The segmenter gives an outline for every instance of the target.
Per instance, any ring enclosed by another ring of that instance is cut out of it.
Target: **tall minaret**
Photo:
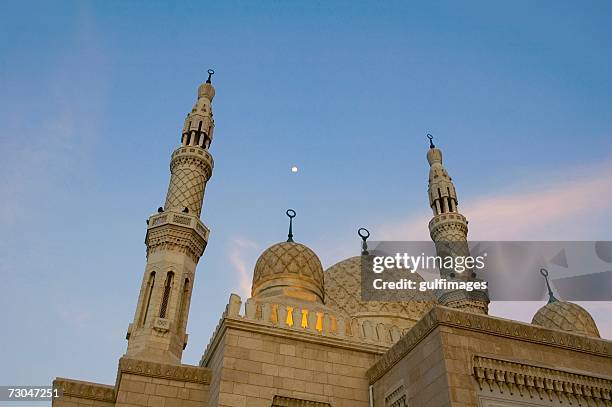
[[[147,260],[134,320],[129,326],[126,338],[128,342],[126,357],[176,364],[180,363],[183,350],[187,343],[186,328],[195,273],[197,264],[207,245],[209,230],[199,219],[202,207],[205,187],[212,174],[214,160],[208,150],[212,141],[214,125],[211,103],[215,95],[215,90],[210,80],[214,71],[210,70],[207,81],[199,87],[197,101],[186,117],[181,137],[181,144],[172,154],[170,165],[171,177],[164,207],[148,219],[145,241],[147,248]]]
[[[451,178],[442,164],[442,152],[433,143],[433,137],[429,134],[430,146],[426,156],[430,166],[428,189],[429,202],[433,212],[433,217],[429,223],[430,235],[435,244],[438,256],[444,257],[449,256],[470,256],[467,239],[468,229],[468,221],[458,210],[458,201],[456,191]],[[441,304],[447,306],[477,313],[487,314],[489,299],[486,291],[476,291],[454,290],[441,292],[438,299]],[[452,269],[441,268],[440,273],[442,278],[452,281],[479,281],[472,269],[459,272]]]

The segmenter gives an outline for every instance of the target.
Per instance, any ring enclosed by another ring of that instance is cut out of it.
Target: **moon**
[[[291,172],[293,173],[297,173],[298,171],[298,167],[295,165],[294,164],[291,168]]]

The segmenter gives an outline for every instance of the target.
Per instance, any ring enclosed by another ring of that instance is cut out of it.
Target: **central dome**
[[[361,256],[356,256],[344,260],[330,267],[325,273],[325,299],[326,305],[350,317],[367,320],[393,324],[403,329],[412,327],[435,303],[435,299],[431,294],[421,295],[416,294],[412,298],[407,293],[405,301],[366,301],[362,299],[362,283]],[[415,272],[412,278],[416,281],[423,281],[422,277]]]
[[[252,297],[263,298],[277,296],[286,296],[304,300],[323,303],[324,295],[323,283],[324,279],[322,265],[317,255],[309,248],[302,244],[294,242],[282,242],[271,246],[262,253],[256,263],[253,277],[252,292]]]

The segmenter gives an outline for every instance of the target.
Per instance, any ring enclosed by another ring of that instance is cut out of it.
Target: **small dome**
[[[199,88],[198,89],[198,98],[206,97],[207,98],[211,101],[212,101],[215,95],[215,90],[212,84],[207,82],[202,84],[201,84]]]
[[[442,151],[437,148],[429,148],[427,154],[427,159],[430,165],[432,165],[435,163],[442,163]]]
[[[532,319],[532,324],[554,329],[563,330],[594,337],[600,337],[598,329],[592,317],[585,309],[578,305],[570,302],[562,301],[558,301],[551,302],[539,309]]]
[[[323,281],[324,282],[322,265],[317,255],[310,249],[303,244],[292,242],[283,242],[273,245],[263,252],[256,263],[253,277],[252,296],[262,298],[276,296],[286,296],[304,300],[323,303],[324,295]]]
[[[404,301],[362,301],[362,283],[361,256],[354,256],[337,263],[325,271],[325,303],[331,308],[348,316],[373,321],[395,324],[403,329],[411,327],[428,311],[435,302],[435,298],[428,293],[413,293],[413,297],[408,298]],[[411,278],[417,281],[424,281],[418,273],[414,273]]]

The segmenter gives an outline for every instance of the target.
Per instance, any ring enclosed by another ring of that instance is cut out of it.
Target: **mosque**
[[[172,153],[170,164],[171,177],[164,206],[148,218],[146,235],[147,257],[134,318],[126,330],[127,350],[119,360],[115,384],[101,384],[57,377],[52,383],[63,395],[53,400],[54,407],[197,407],[409,407],[612,406],[612,341],[600,338],[598,329],[588,312],[580,306],[551,297],[548,303],[536,312],[531,324],[489,316],[487,291],[450,290],[418,301],[386,302],[361,299],[361,255],[345,259],[324,270],[314,250],[289,238],[264,250],[254,266],[251,298],[242,298],[232,293],[197,367],[180,361],[188,342],[187,326],[196,268],[209,240],[209,229],[200,219],[205,188],[214,168],[210,148],[214,135],[212,104],[215,94],[210,71],[207,81],[199,87],[196,102],[186,117],[178,148]],[[456,250],[467,250],[468,222],[458,209],[458,197],[451,178],[443,165],[442,152],[431,142],[426,156],[430,166],[428,195],[433,214],[428,227],[438,252],[446,250],[439,242],[456,241]],[[458,277],[450,273],[447,278],[473,279],[468,273]]]

